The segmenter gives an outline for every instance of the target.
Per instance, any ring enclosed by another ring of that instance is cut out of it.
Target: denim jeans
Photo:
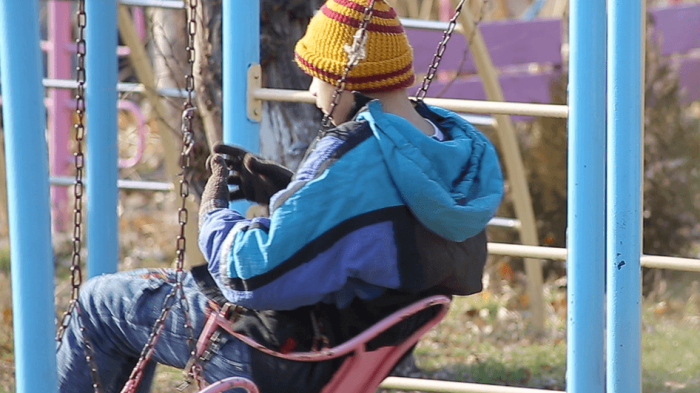
[[[99,276],[88,280],[81,289],[80,302],[86,334],[95,351],[95,359],[102,385],[101,391],[107,393],[118,392],[122,389],[138,359],[156,321],[160,315],[166,297],[173,287],[176,279],[175,271],[163,269],[142,269],[134,271]],[[148,392],[155,372],[156,362],[183,369],[189,359],[189,354],[184,315],[176,296],[175,301],[156,346],[153,357],[146,369],[138,392]],[[74,312],[58,353],[59,391],[63,393],[72,392],[93,392],[92,382],[84,351],[84,343],[79,328],[77,316]],[[239,376],[251,379],[250,348],[232,336],[224,333],[219,349],[204,366],[204,377],[209,383],[231,376]],[[209,301],[199,290],[190,273],[185,273],[183,280],[183,286],[189,307],[190,320],[194,328],[194,340],[195,344],[206,320],[206,313]]]

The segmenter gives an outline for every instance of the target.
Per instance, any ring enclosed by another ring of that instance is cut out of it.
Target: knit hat
[[[413,51],[395,10],[383,0],[375,0],[374,11],[367,30],[366,58],[362,59],[350,72],[347,79],[346,89],[364,92],[384,92],[412,86],[415,80],[413,66]],[[306,33],[297,43],[295,49],[295,59],[300,68],[307,74],[334,85],[340,80],[344,72],[349,57],[344,46],[353,44],[353,37],[362,23],[364,10],[368,5],[369,0],[328,0],[321,9],[310,21]]]

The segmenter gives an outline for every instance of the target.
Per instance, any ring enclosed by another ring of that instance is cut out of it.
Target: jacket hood
[[[503,177],[495,149],[491,142],[471,124],[453,112],[418,102],[416,107],[421,115],[436,124],[447,137],[445,141],[439,141],[424,134],[408,121],[396,115],[383,112],[380,101],[374,100],[367,104],[367,109],[357,116],[358,121],[367,120],[379,145],[391,177],[404,201],[422,224],[440,236],[453,241],[463,241],[480,233],[495,214],[503,195]]]

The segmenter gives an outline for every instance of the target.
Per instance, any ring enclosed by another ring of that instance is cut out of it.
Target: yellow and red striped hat
[[[412,86],[415,80],[413,65],[413,51],[395,10],[383,0],[376,0],[372,17],[367,29],[367,56],[356,65],[348,75],[346,89],[363,92],[384,92]],[[344,47],[353,43],[353,36],[361,25],[364,11],[370,0],[328,0],[310,22],[305,35],[297,43],[295,49],[295,61],[305,73],[334,85],[340,80],[344,72],[349,57]]]

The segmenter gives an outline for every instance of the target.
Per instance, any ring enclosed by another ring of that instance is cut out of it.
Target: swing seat
[[[283,354],[265,347],[245,335],[232,331],[224,311],[211,314],[197,343],[197,356],[202,354],[210,337],[220,327],[257,350],[280,358],[297,361],[323,361],[348,355],[341,366],[323,389],[321,393],[373,393],[398,362],[417,342],[423,335],[442,320],[448,311],[451,298],[441,295],[436,295],[418,301],[389,315],[349,341],[334,347],[312,352],[295,352]],[[382,333],[406,319],[432,307],[439,307],[438,312],[412,333],[402,342],[394,346],[385,346],[371,351],[367,351],[367,344]],[[211,385],[197,393],[219,393],[235,387],[247,389],[248,393],[258,393],[258,389],[252,381],[238,377],[230,377]]]

